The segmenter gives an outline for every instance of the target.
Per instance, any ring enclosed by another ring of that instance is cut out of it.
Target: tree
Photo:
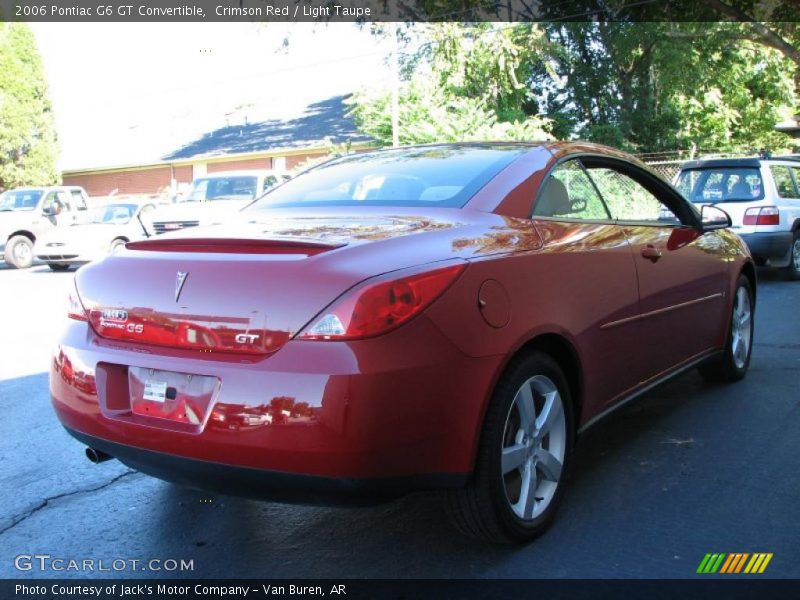
[[[784,54],[741,35],[742,23],[671,23],[663,20],[652,22],[613,21],[520,23],[452,23],[429,26],[406,70],[412,73],[401,106],[409,142],[471,135],[478,124],[489,123],[520,134],[514,123],[529,123],[559,139],[582,138],[637,152],[661,152],[695,147],[718,151],[751,151],[763,148],[778,150],[790,146],[791,138],[774,130],[782,108],[794,105],[791,69]],[[385,100],[358,95],[355,113],[365,132],[385,140],[389,121]],[[490,136],[496,132],[488,128],[475,133],[479,136]]]
[[[57,145],[53,117],[40,57],[36,49],[33,35],[27,25],[20,23],[0,23],[0,190],[26,185],[45,185],[57,182],[59,178],[56,168]]]
[[[484,23],[469,29],[455,23],[425,26],[417,51],[407,59],[404,69],[406,80],[400,89],[399,104],[400,144],[493,140],[534,140],[551,139],[548,121],[540,117],[527,104],[533,98],[525,83],[527,65],[521,63],[518,48],[522,43],[533,48],[537,34],[523,24],[517,31],[524,33],[524,42],[506,26]],[[384,92],[362,92],[354,95],[350,101],[353,115],[361,130],[383,144],[389,144],[392,138],[390,93]]]
[[[780,108],[793,105],[792,81],[785,59],[777,52],[756,43],[736,37],[740,25],[732,23],[603,22],[585,23],[547,24],[548,36],[563,50],[556,58],[557,80],[540,74],[531,82],[533,86],[551,90],[548,102],[542,107],[548,116],[559,115],[563,134],[573,135],[639,152],[655,152],[696,146],[716,150],[751,150],[765,147],[780,149],[789,146],[790,138],[773,130],[780,118]]]

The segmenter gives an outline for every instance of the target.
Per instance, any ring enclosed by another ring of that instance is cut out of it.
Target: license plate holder
[[[136,416],[172,427],[177,425],[198,431],[203,428],[220,385],[217,377],[138,367],[128,367],[128,379],[131,411]]]

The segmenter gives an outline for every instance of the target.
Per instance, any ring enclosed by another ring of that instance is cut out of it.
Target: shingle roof
[[[369,137],[358,132],[354,120],[347,116],[346,96],[335,96],[309,105],[300,116],[286,120],[275,118],[245,124],[226,126],[209,132],[162,157],[163,160],[187,159],[191,157],[263,151],[281,148],[299,148],[316,145],[328,138],[334,143],[369,141]]]

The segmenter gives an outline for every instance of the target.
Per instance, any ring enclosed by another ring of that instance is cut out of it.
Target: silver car
[[[114,252],[128,242],[148,236],[149,216],[157,206],[151,202],[140,203],[129,201],[112,203],[93,208],[86,223],[56,229],[42,236],[37,240],[34,251],[37,258],[47,263],[52,270],[67,270],[73,265],[86,263]]]

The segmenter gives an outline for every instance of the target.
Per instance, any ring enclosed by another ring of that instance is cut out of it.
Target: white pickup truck
[[[159,234],[194,226],[220,223],[232,215],[271,188],[282,183],[290,178],[288,174],[276,171],[238,171],[234,172],[219,172],[195,179],[188,194],[180,201],[173,204],[159,206],[152,216],[154,233]]]
[[[88,198],[84,189],[76,186],[50,186],[46,187],[17,188],[0,193],[0,252],[8,267],[20,269],[30,267],[34,259],[33,248],[38,237],[57,228],[86,222],[88,218]]]

